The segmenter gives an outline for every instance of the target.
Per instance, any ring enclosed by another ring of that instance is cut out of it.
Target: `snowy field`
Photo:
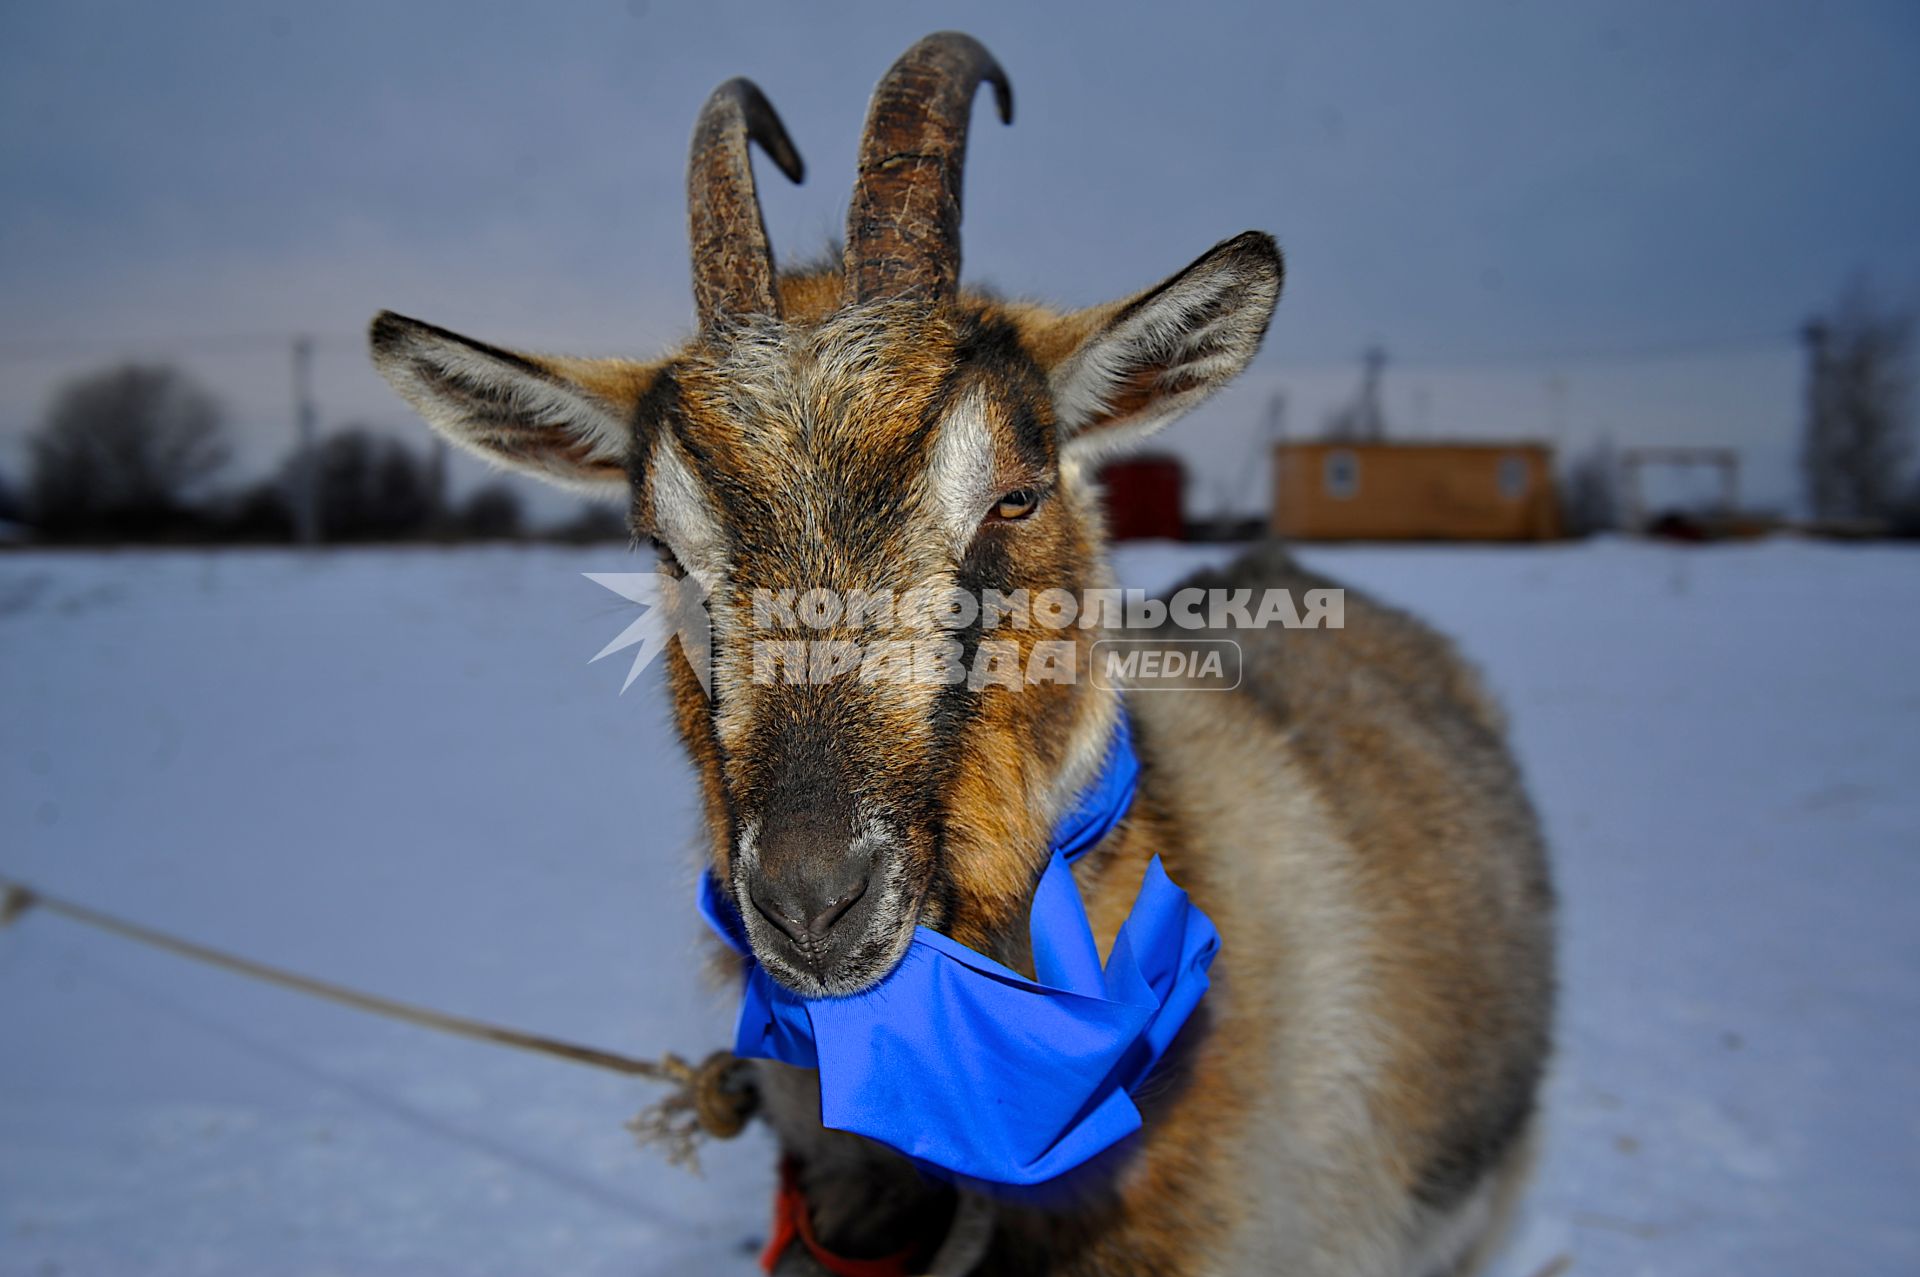
[[[1512,711],[1518,749],[1547,822],[1563,893],[1566,994],[1545,1161],[1502,1277],[1530,1277],[1565,1257],[1575,1277],[1838,1277],[1920,1270],[1920,553],[1780,543],[1692,550],[1617,543],[1546,549],[1338,548],[1307,553],[1309,562],[1438,621],[1483,664]],[[587,665],[629,607],[579,575],[642,566],[605,547],[337,553],[11,554],[0,559],[0,869],[112,911],[353,985],[638,1054],[704,1051],[724,1041],[728,1011],[691,979],[694,804],[652,675],[617,697],[624,660]],[[746,1273],[766,1223],[773,1161],[762,1134],[711,1149],[700,1180],[633,1146],[621,1123],[657,1093],[647,1084],[398,1026],[260,987],[34,914],[0,936],[0,1274],[627,1274]],[[1147,547],[1121,556],[1127,583],[1162,587],[1203,552]]]

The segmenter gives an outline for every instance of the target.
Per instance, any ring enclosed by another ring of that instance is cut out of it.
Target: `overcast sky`
[[[284,334],[316,333],[323,418],[404,424],[407,413],[367,369],[357,336],[373,310],[391,306],[503,344],[647,355],[690,324],[682,174],[692,117],[715,82],[744,72],[769,92],[810,166],[799,189],[762,165],[767,220],[780,253],[811,257],[839,230],[867,93],[893,56],[926,31],[954,25],[982,37],[1013,77],[1019,117],[1011,130],[979,111],[967,173],[966,274],[1006,290],[1083,305],[1150,284],[1222,238],[1254,226],[1278,234],[1290,267],[1279,317],[1247,383],[1174,430],[1198,471],[1197,505],[1265,492],[1252,457],[1269,395],[1285,391],[1289,432],[1310,434],[1355,383],[1358,352],[1376,340],[1390,351],[1388,414],[1401,433],[1421,434],[1742,444],[1757,498],[1786,500],[1800,372],[1792,330],[1857,273],[1903,304],[1920,295],[1920,9],[1914,3],[1274,4],[597,3],[576,5],[13,3],[0,8],[0,468],[19,471],[19,443],[61,378],[120,355],[171,354],[224,397],[254,465],[278,453],[290,431]]]

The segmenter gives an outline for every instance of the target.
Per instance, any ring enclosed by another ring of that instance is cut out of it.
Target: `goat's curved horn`
[[[804,164],[774,110],[757,86],[742,77],[721,84],[708,99],[694,128],[688,168],[688,206],[694,295],[701,328],[706,331],[731,318],[757,314],[780,315],[772,254],[759,203],[749,156],[749,142],[757,143],[795,184],[804,179]]]
[[[860,149],[858,173],[849,211],[845,264],[848,289],[857,301],[902,297],[939,301],[955,293],[959,274],[962,185],[966,141],[973,97],[981,82],[992,83],[1002,123],[1012,123],[1012,93],[1008,77],[990,53],[970,35],[943,31],[919,41],[896,61],[874,91]]]

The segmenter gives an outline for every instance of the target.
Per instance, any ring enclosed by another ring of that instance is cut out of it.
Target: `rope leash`
[[[740,1134],[760,1104],[748,1064],[726,1051],[715,1051],[697,1066],[670,1052],[652,1061],[411,1004],[289,971],[163,932],[41,891],[16,880],[0,877],[0,929],[38,908],[126,940],[256,980],[410,1025],[671,1085],[675,1089],[625,1124],[641,1145],[659,1147],[669,1163],[699,1174],[698,1145],[703,1138],[730,1139]],[[991,1202],[963,1191],[948,1230],[927,1269],[928,1277],[964,1277],[978,1265],[991,1239],[995,1213]]]
[[[672,1052],[652,1061],[427,1008],[313,978],[194,942],[43,892],[15,880],[0,877],[0,927],[7,926],[35,908],[142,945],[320,999],[426,1029],[539,1054],[673,1086],[675,1090],[626,1123],[640,1144],[659,1146],[669,1163],[699,1173],[698,1144],[701,1138],[730,1139],[741,1132],[759,1104],[748,1066],[726,1051],[715,1051],[696,1067]]]

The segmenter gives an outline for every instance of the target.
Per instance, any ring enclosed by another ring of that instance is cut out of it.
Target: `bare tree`
[[[517,538],[521,533],[523,521],[523,505],[517,491],[505,482],[495,481],[473,491],[460,508],[454,521],[457,532],[467,538],[487,540]]]
[[[583,504],[573,518],[553,529],[552,535],[555,540],[581,544],[630,541],[633,536],[631,525],[624,512],[606,504],[597,502],[588,502]]]
[[[289,502],[286,483],[281,476],[269,476],[247,486],[233,495],[223,512],[220,531],[225,538],[243,542],[285,542],[295,539],[294,512]]]
[[[401,441],[378,434],[365,426],[350,426],[327,437],[317,450],[319,525],[330,540],[394,539],[416,534],[424,528],[433,514],[433,497],[429,477],[418,456]]]
[[[205,484],[227,463],[230,454],[217,401],[178,370],[164,366],[127,365],[74,380],[58,392],[44,427],[29,439],[31,463],[28,504],[33,520],[47,532],[71,535],[127,535],[160,530],[190,520],[190,504],[204,493]]]
[[[1813,513],[1823,519],[1883,519],[1890,516],[1906,485],[1905,467],[1911,450],[1911,359],[1913,316],[1880,308],[1863,282],[1848,286],[1830,317],[1813,320],[1805,329],[1810,359],[1807,416],[1801,464]]]

